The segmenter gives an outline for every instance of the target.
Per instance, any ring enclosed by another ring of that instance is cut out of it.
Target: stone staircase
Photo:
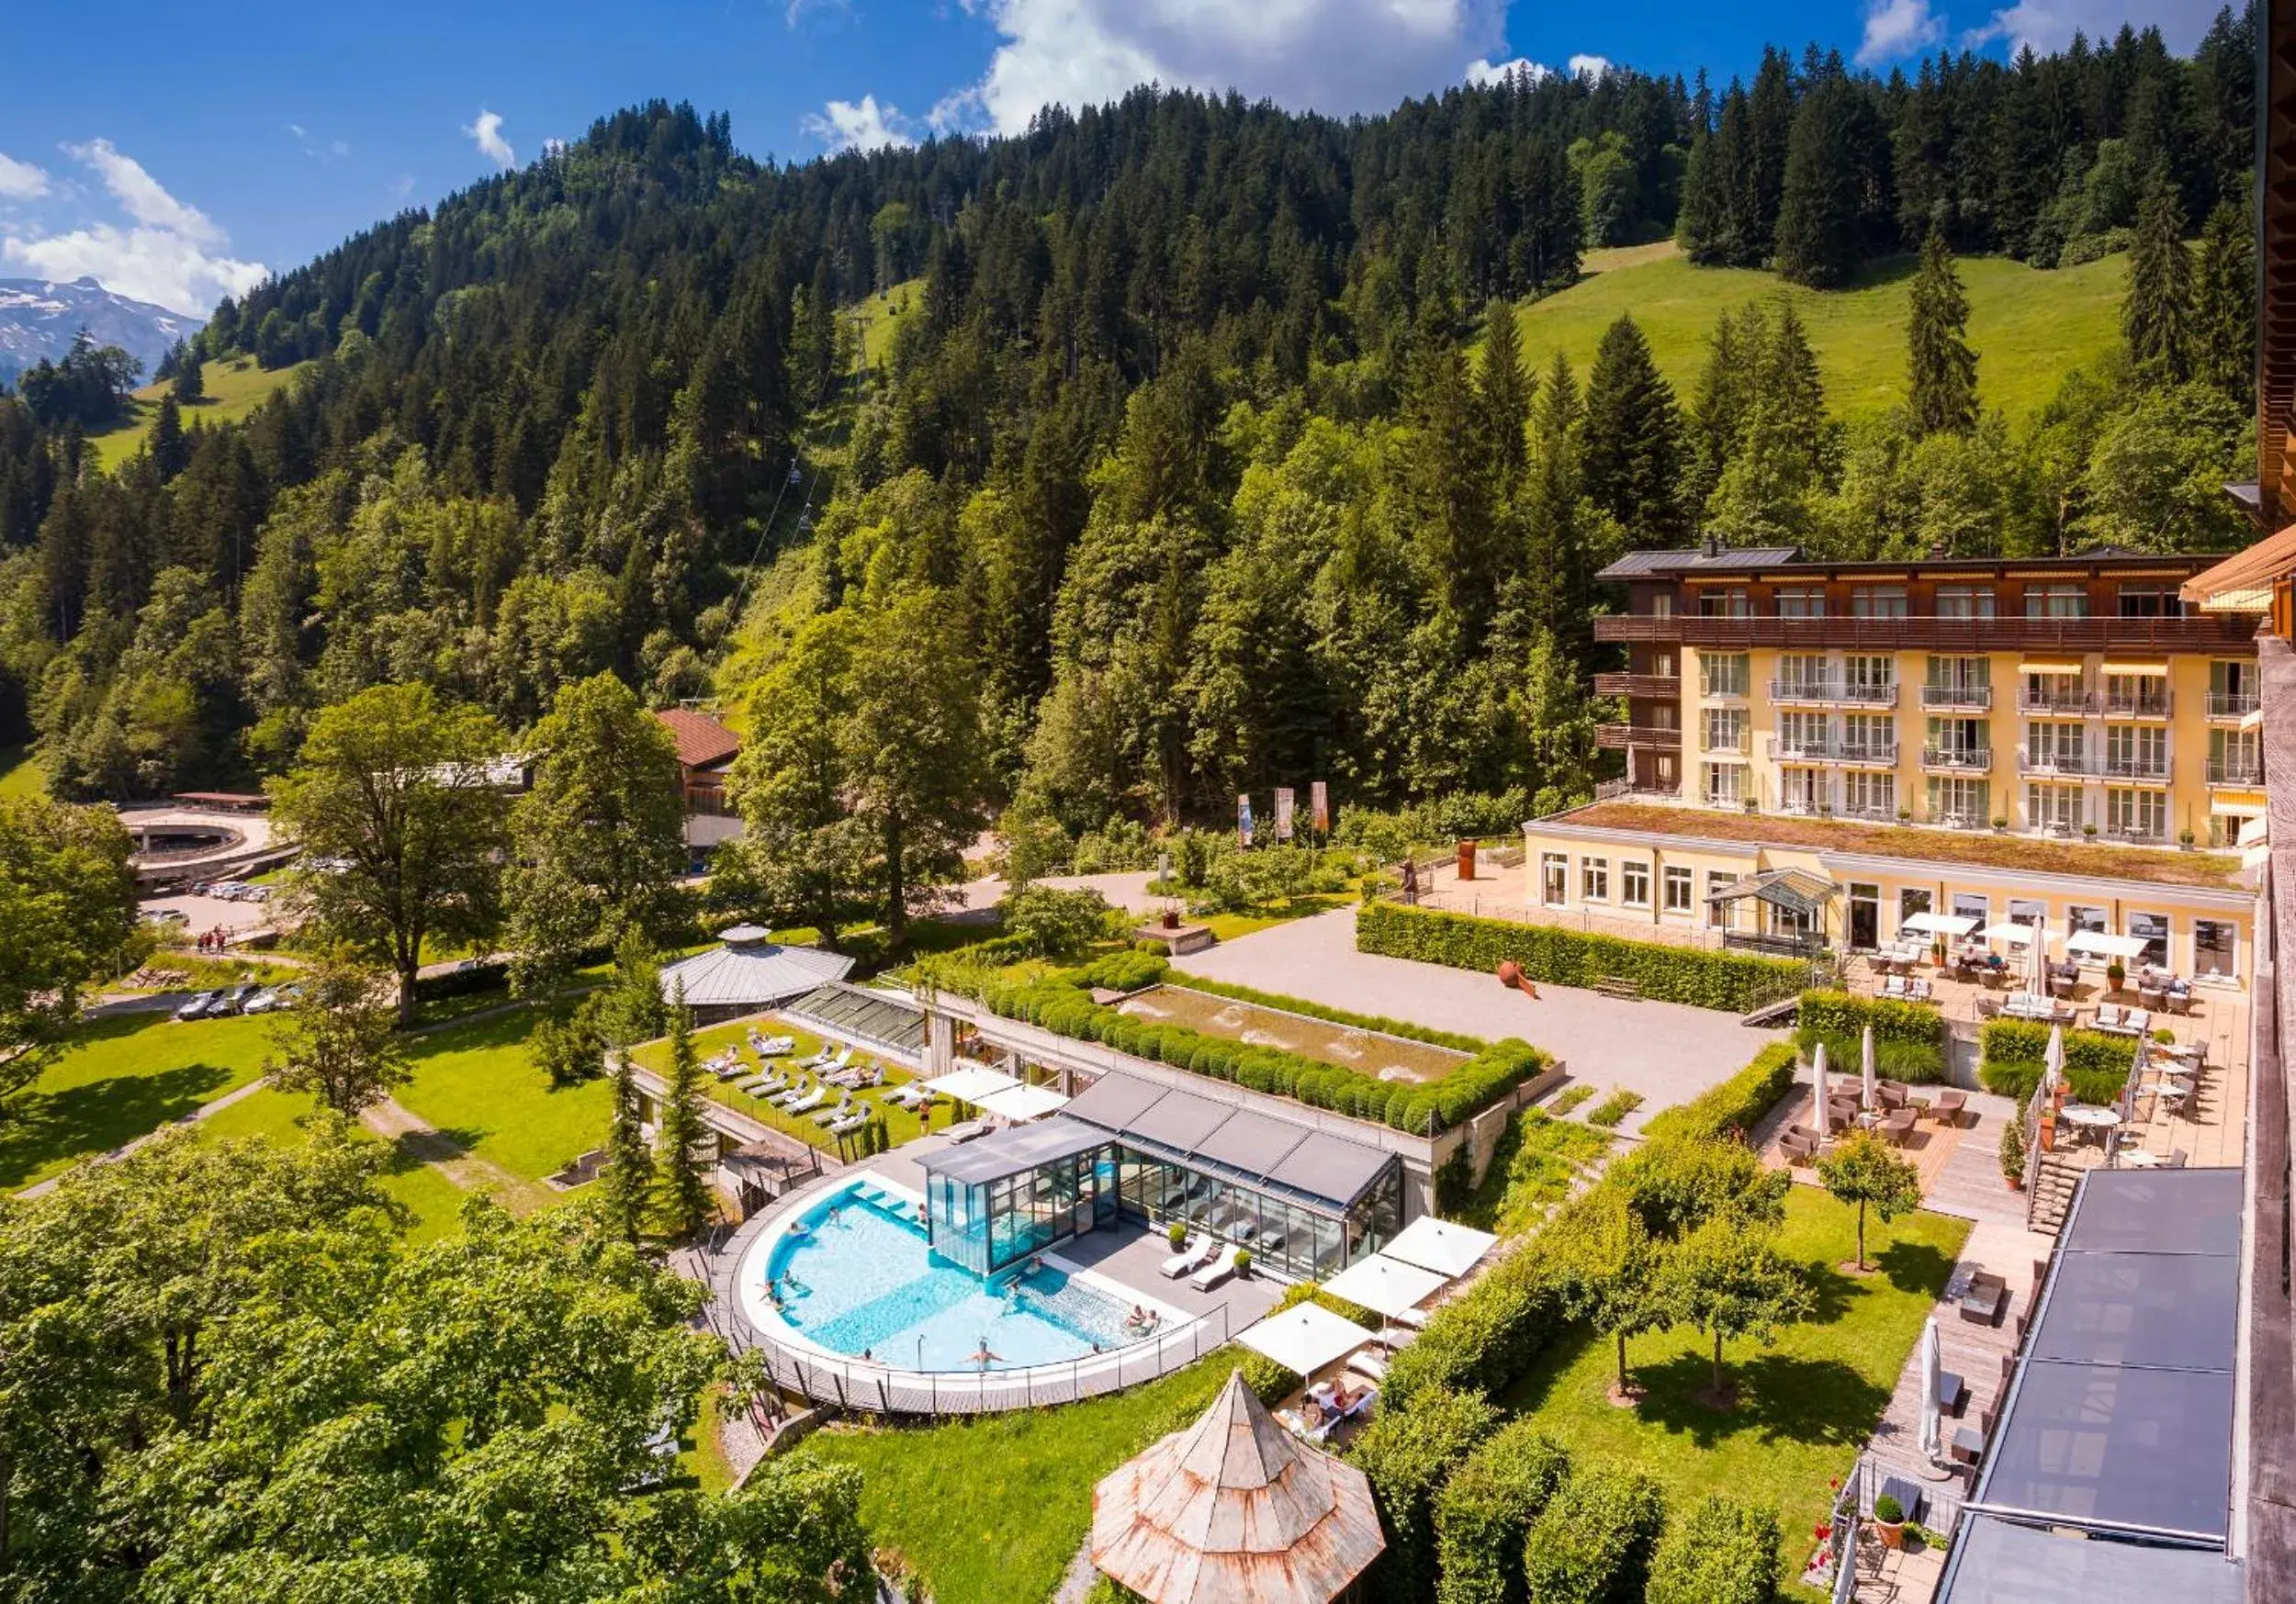
[[[2082,1172],[2082,1167],[2052,1152],[2039,1153],[2028,1183],[2027,1223],[2029,1229],[2054,1237],[2058,1234],[2069,1209]]]

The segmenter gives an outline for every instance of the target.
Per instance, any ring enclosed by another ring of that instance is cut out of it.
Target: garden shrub
[[[1525,1545],[1524,1566],[1528,1598],[1536,1604],[1640,1604],[1651,1550],[1666,1514],[1663,1492],[1654,1478],[1623,1469],[1593,1468],[1574,1472],[1531,1527]]]
[[[1513,959],[1532,981],[1588,988],[1600,977],[1619,977],[1634,981],[1644,997],[1740,1013],[1801,984],[1808,976],[1808,966],[1795,960],[1662,944],[1376,902],[1358,909],[1356,942],[1359,950],[1491,974],[1503,961]]]
[[[1522,1559],[1525,1534],[1569,1475],[1569,1454],[1531,1420],[1515,1420],[1495,1432],[1458,1466],[1435,1500],[1437,1571],[1436,1604],[1502,1604],[1523,1597]]]
[[[2025,1103],[2038,1083],[2045,1057],[2051,1026],[2032,1021],[1998,1018],[1986,1022],[1980,1033],[1980,1082],[1988,1090]],[[2085,1103],[2108,1105],[2120,1097],[2135,1055],[2133,1039],[2095,1030],[2069,1030],[2065,1033],[2066,1079],[2076,1098]]]
[[[1435,1389],[1420,1393],[1408,1409],[1383,1408],[1349,1452],[1348,1459],[1367,1475],[1390,1542],[1367,1576],[1368,1598],[1401,1604],[1424,1604],[1433,1594],[1435,1581],[1434,1509],[1436,1497],[1454,1467],[1494,1430],[1499,1412],[1479,1393]]]
[[[1782,1538],[1778,1519],[1773,1510],[1712,1494],[1670,1526],[1653,1558],[1645,1598],[1647,1604],[1773,1604],[1780,1568]]]
[[[1792,1090],[1798,1060],[1795,1047],[1787,1041],[1770,1044],[1735,1075],[1684,1104],[1660,1112],[1645,1124],[1646,1139],[1673,1137],[1709,1139],[1726,1136],[1732,1131],[1750,1131]]]
[[[1122,992],[1133,992],[1162,981],[1169,971],[1169,963],[1153,955],[1133,950],[1110,954],[1086,966],[1077,972],[1077,984]]]
[[[1802,993],[1796,1041],[1806,1057],[1811,1057],[1820,1041],[1827,1047],[1831,1071],[1856,1072],[1861,1065],[1863,1031],[1869,1024],[1874,1030],[1877,1075],[1910,1083],[1941,1082],[1948,1078],[1947,1027],[1941,1011],[1926,1004],[1858,996],[1838,990],[1810,990]]]
[[[1498,1396],[1521,1378],[1555,1339],[1565,1324],[1559,1282],[1535,1249],[1512,1252],[1491,1268],[1464,1293],[1440,1307],[1430,1318],[1422,1335],[1393,1356],[1383,1399],[1388,1408],[1403,1409],[1422,1391],[1443,1388],[1480,1390]]]
[[[1458,1148],[1435,1169],[1434,1175],[1435,1212],[1444,1218],[1455,1218],[1471,1199],[1474,1187],[1472,1141],[1462,1140]]]

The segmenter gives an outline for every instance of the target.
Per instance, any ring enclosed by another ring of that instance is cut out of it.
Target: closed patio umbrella
[[[1941,1364],[1940,1337],[1936,1320],[1933,1315],[1925,1321],[1920,1346],[1921,1395],[1919,1411],[1920,1447],[1925,1459],[1935,1464],[1942,1460],[1941,1424]]]
[[[2028,944],[2025,955],[2029,993],[2036,998],[2045,999],[2048,994],[2048,965],[2045,942],[2037,940]]]
[[[1826,1047],[1822,1041],[1816,1045],[1813,1055],[1814,1114],[1814,1127],[1822,1135],[1829,1133],[1828,1103],[1828,1059]]]
[[[2043,1073],[2039,1091],[2045,1107],[2048,1099],[2064,1079],[2065,1052],[2063,1027],[2054,1024],[2044,1054]]]
[[[1870,1023],[1863,1028],[1862,1039],[1862,1054],[1863,1105],[1870,1111],[1877,1106],[1875,1052],[1873,1030]]]

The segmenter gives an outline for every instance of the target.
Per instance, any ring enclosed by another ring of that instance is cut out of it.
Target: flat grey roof
[[[1943,1591],[1957,1604],[2240,1604],[2244,1597],[2244,1571],[2217,1552],[2089,1541],[2075,1536],[2063,1536],[1985,1515],[1965,1516],[1955,1535],[1952,1565]]]
[[[2238,1291],[2238,1260],[2226,1256],[2183,1254],[2108,1254],[2080,1252],[2069,1255],[2057,1268],[2049,1317],[2032,1334],[2029,1350],[2032,1359],[2073,1363],[2230,1371],[2234,1365]]]
[[[966,1185],[997,1180],[1085,1152],[1111,1140],[1109,1132],[1059,1114],[1041,1120],[1012,1127],[965,1144],[940,1150],[924,1156],[917,1162],[929,1174],[941,1174]]]
[[[1325,1206],[1344,1211],[1394,1161],[1385,1151],[1277,1115],[1113,1071],[1073,1097],[1060,1117],[1086,1122],[1131,1144],[1182,1163],[1217,1168],[1254,1183],[1265,1183]]]
[[[2076,1210],[2061,1239],[2063,1252],[2199,1253],[2238,1256],[2243,1180],[2238,1168],[2145,1171],[2089,1171]]]
[[[782,1012],[822,1025],[832,1034],[841,1034],[884,1046],[920,1061],[923,1055],[925,1028],[923,1009],[906,1000],[840,981],[830,981],[787,1004]]]

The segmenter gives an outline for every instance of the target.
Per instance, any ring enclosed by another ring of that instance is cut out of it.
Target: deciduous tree
[[[299,978],[300,993],[280,1017],[272,1034],[279,1057],[265,1063],[266,1080],[278,1090],[313,1094],[323,1106],[349,1120],[411,1078],[411,1071],[397,1033],[390,977],[339,949],[324,953]]]
[[[1723,1214],[1711,1218],[1677,1243],[1668,1255],[1666,1298],[1678,1319],[1706,1331],[1713,1339],[1711,1388],[1717,1407],[1727,1399],[1722,1360],[1724,1340],[1751,1337],[1769,1343],[1781,1327],[1806,1318],[1813,1305],[1812,1292],[1796,1267],[1776,1250],[1770,1228]]]
[[[1922,1198],[1918,1167],[1896,1155],[1875,1133],[1862,1130],[1849,1134],[1818,1160],[1818,1175],[1830,1195],[1857,1210],[1857,1269],[1866,1270],[1865,1227],[1869,1206],[1885,1223],[1919,1206]]]
[[[61,1050],[67,1031],[79,1015],[84,987],[114,964],[135,933],[136,887],[129,864],[132,843],[109,809],[70,806],[35,796],[0,799],[0,1119],[5,1119],[11,1101]]]

